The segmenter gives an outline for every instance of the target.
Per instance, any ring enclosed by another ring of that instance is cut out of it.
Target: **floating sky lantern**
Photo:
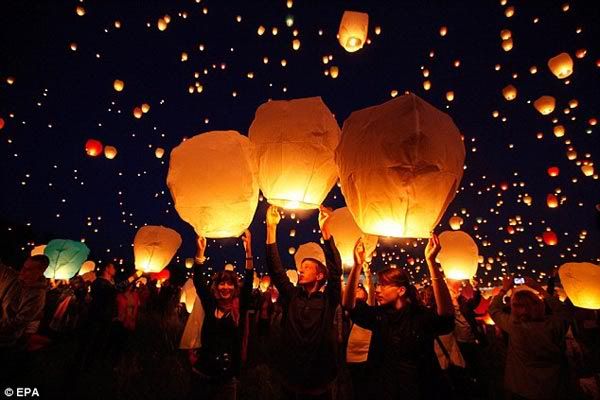
[[[507,29],[503,29],[500,34],[502,40],[506,40],[512,37],[512,33],[511,31]]]
[[[369,18],[368,14],[354,11],[345,11],[341,20],[338,32],[338,39],[341,46],[348,52],[355,52],[361,49],[366,41],[368,32],[368,26]]]
[[[161,226],[143,226],[137,232],[134,239],[134,248],[135,266],[137,270],[141,270],[145,272],[157,273],[161,271],[168,265],[180,246],[182,241],[181,237],[175,230]]]
[[[297,285],[299,276],[297,270],[293,269],[288,269],[287,271],[286,269],[286,274],[288,277],[291,283],[295,286]]]
[[[504,51],[508,52],[508,51],[512,50],[514,43],[513,44],[513,39],[512,37],[505,40],[502,40],[501,45]]]
[[[383,104],[356,111],[344,122],[342,138],[336,152],[336,161],[340,174],[341,190],[356,222],[363,232],[381,236],[425,238],[429,236],[455,195],[463,173],[465,150],[460,133],[450,117],[413,94],[397,97]]]
[[[339,67],[335,66],[331,66],[329,69],[329,75],[332,77],[330,78],[336,79],[339,75]]]
[[[113,83],[113,87],[115,91],[120,92],[124,89],[124,83],[122,80],[116,79]]]
[[[354,220],[352,215],[347,207],[343,207],[335,210],[330,218],[329,225],[329,230],[335,242],[337,249],[339,250],[343,265],[351,268],[354,264],[354,249],[357,241],[361,238],[365,246],[365,253],[368,262],[377,245],[378,237],[373,235],[365,235],[360,229]]]
[[[577,307],[596,310],[600,308],[600,266],[585,262],[581,263],[566,263],[561,266],[559,270],[560,280],[565,291],[572,303]]]
[[[543,115],[547,115],[553,112],[555,108],[556,102],[554,97],[550,96],[542,96],[535,100],[534,102],[534,106],[538,112],[539,112]]]
[[[185,261],[185,266],[187,269],[191,269],[193,267],[194,263],[194,259],[192,258],[186,258]]]
[[[550,230],[548,230],[543,233],[542,237],[545,244],[549,246],[554,246],[558,243],[558,239],[557,234]]]
[[[572,74],[573,70],[573,61],[568,53],[562,53],[548,60],[548,66],[551,71],[557,78],[562,79],[566,78]]]
[[[297,270],[302,263],[303,259],[311,258],[316,260],[324,264],[326,264],[325,256],[322,247],[318,244],[314,242],[309,242],[303,244],[299,246],[294,256],[295,265]]]
[[[555,177],[559,175],[560,171],[559,167],[553,166],[551,168],[550,166],[547,170],[548,175],[552,177]]]
[[[46,245],[38,245],[33,248],[30,253],[31,256],[40,255],[44,254],[44,252]]]
[[[143,113],[141,108],[139,107],[135,107],[133,110],[133,114],[136,119],[140,119],[142,117]]]
[[[459,280],[472,278],[476,274],[478,261],[478,250],[477,245],[470,235],[462,231],[444,231],[439,236],[441,246],[441,250],[437,258],[442,267],[447,278]]]
[[[288,101],[270,101],[261,105],[258,109],[249,130],[249,138],[255,144],[258,159],[260,188],[269,203],[289,209],[317,209],[338,178],[334,160],[334,151],[340,139],[340,129],[331,112],[319,97],[313,97]]]
[[[210,238],[239,237],[252,221],[258,202],[258,173],[254,147],[248,138],[235,131],[213,131],[197,135],[184,141],[171,151],[167,183],[175,203],[175,207],[181,218],[193,226],[197,234]]]
[[[593,176],[594,174],[594,168],[593,164],[589,163],[586,163],[582,165],[581,168],[582,171],[585,176]]]
[[[103,144],[99,140],[93,139],[88,139],[86,142],[85,146],[85,150],[87,155],[93,157],[95,157],[101,154],[103,149]]]
[[[5,120],[2,118],[0,118],[0,130],[4,128],[5,124]]]
[[[59,239],[49,241],[44,250],[44,253],[48,258],[50,262],[44,273],[45,278],[58,279],[69,279],[75,276],[88,256],[90,251],[88,247],[83,243],[78,241]]]
[[[565,133],[565,127],[562,125],[557,125],[553,127],[553,132],[556,137],[563,137]]]
[[[546,199],[547,201],[547,206],[550,208],[554,208],[558,207],[558,199],[556,195],[552,194],[548,194]]]
[[[186,310],[190,315],[193,310],[197,295],[194,284],[192,278],[188,278],[188,279],[184,284],[181,289],[180,302],[185,304]]]
[[[504,97],[507,101],[510,101],[514,100],[517,96],[517,90],[513,85],[509,85],[505,87],[504,87],[502,91],[502,93]]]
[[[104,152],[105,158],[109,159],[113,159],[115,158],[117,154],[117,150],[116,147],[107,145],[107,146],[104,147]]]
[[[159,159],[161,159],[163,156],[165,152],[164,148],[158,147],[155,150],[155,157]]]
[[[463,224],[463,218],[455,215],[456,216],[452,216],[449,220],[449,224],[452,230],[458,230],[460,229],[462,224]]]

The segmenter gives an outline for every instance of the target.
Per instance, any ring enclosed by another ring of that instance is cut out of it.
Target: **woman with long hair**
[[[454,327],[454,311],[449,292],[439,267],[434,261],[441,248],[438,237],[434,235],[430,238],[425,251],[425,256],[429,269],[436,305],[435,310],[428,309],[420,303],[416,289],[410,282],[408,274],[402,269],[392,268],[379,271],[375,294],[378,305],[373,307],[365,302],[355,302],[356,280],[348,283],[348,294],[344,300],[344,305],[349,311],[354,323],[373,332],[367,360],[368,370],[365,380],[370,383],[369,392],[371,396],[376,396],[378,400],[389,399],[430,399],[441,398],[441,372],[434,350],[435,337],[452,331]],[[362,259],[355,262],[362,263]]]
[[[244,332],[244,324],[242,317],[251,295],[254,268],[253,263],[250,232],[246,229],[243,239],[246,257],[245,270],[241,288],[235,272],[226,270],[218,272],[209,280],[203,276],[203,267],[205,260],[206,239],[202,237],[197,238],[198,251],[195,258],[194,275],[193,279],[197,294],[201,301],[205,314],[201,332],[201,340],[202,346],[197,354],[192,352],[190,359],[193,366],[193,394],[194,398],[211,399],[237,399],[237,381],[241,366],[242,343]]]

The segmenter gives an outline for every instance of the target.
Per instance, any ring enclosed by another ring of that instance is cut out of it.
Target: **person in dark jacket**
[[[192,397],[200,399],[222,399],[235,400],[237,396],[237,379],[240,373],[242,358],[242,347],[245,325],[243,319],[247,307],[251,300],[254,271],[250,233],[247,229],[243,237],[246,259],[243,285],[240,289],[237,276],[234,271],[225,270],[215,274],[209,284],[202,272],[205,261],[206,238],[199,237],[197,241],[198,247],[195,261],[193,281],[204,310],[205,316],[201,331],[201,341],[202,345],[197,355],[194,351],[190,353],[190,361],[193,367],[193,382]]]
[[[282,327],[282,349],[280,370],[284,380],[283,385],[284,397],[291,399],[330,399],[332,395],[332,385],[338,373],[337,338],[334,323],[336,309],[341,301],[341,278],[342,268],[341,259],[328,229],[328,221],[332,211],[324,207],[320,208],[319,223],[325,244],[324,248],[326,265],[315,259],[310,258],[304,259],[298,269],[298,286],[293,286],[285,272],[280,259],[276,241],[276,229],[281,217],[277,208],[270,205],[266,215],[267,233],[267,265],[273,282],[279,293],[279,300],[283,308]]]
[[[436,336],[450,333],[454,328],[454,311],[449,292],[439,267],[434,261],[441,248],[438,237],[434,235],[430,238],[425,251],[425,258],[429,268],[436,305],[436,310],[430,310],[420,304],[415,287],[409,283],[408,275],[403,269],[391,268],[379,271],[376,289],[376,298],[379,306],[370,306],[364,302],[353,303],[354,294],[349,293],[346,297],[345,305],[352,308],[350,312],[351,318],[358,325],[373,332],[367,361],[369,370],[367,380],[370,384],[369,394],[379,400],[396,399],[430,399],[443,398],[442,391],[440,366],[434,352],[434,341]],[[355,284],[348,287],[347,291],[355,291]]]

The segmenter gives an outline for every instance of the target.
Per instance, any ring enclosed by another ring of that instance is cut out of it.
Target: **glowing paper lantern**
[[[181,237],[177,232],[172,229],[161,226],[143,226],[137,232],[134,239],[134,248],[135,266],[137,270],[141,270],[145,272],[160,272],[168,265],[180,246],[182,241]]]
[[[507,29],[503,29],[500,34],[502,39],[502,40],[506,40],[512,37],[512,33],[511,31]]]
[[[82,265],[79,271],[78,275],[83,275],[89,272],[91,272],[95,270],[95,265],[94,261],[88,260],[82,264]]]
[[[581,167],[581,169],[585,176],[592,176],[594,173],[594,168],[593,164],[589,164],[583,164]]]
[[[136,119],[140,119],[142,117],[143,113],[141,108],[139,107],[135,107],[133,110],[133,114]]]
[[[103,145],[100,141],[93,139],[89,139],[86,141],[85,148],[86,154],[92,157],[95,157],[101,154],[103,149]]]
[[[148,113],[150,109],[150,105],[147,103],[143,103],[141,106],[142,113]]]
[[[294,269],[288,269],[287,271],[286,269],[286,274],[290,280],[291,283],[295,286],[297,285],[299,276],[298,277],[298,272]]]
[[[476,274],[478,261],[478,250],[477,245],[470,235],[462,231],[444,231],[439,236],[441,246],[441,250],[437,258],[441,265],[447,278],[459,280],[464,279],[470,279]]]
[[[541,96],[541,97],[534,101],[534,106],[538,112],[539,112],[543,115],[547,115],[553,112],[555,108],[556,101],[555,101],[554,97],[550,96]]]
[[[155,150],[155,157],[159,159],[161,159],[163,157],[165,150],[163,148],[159,147],[158,146]]]
[[[335,66],[331,66],[329,69],[329,73],[332,78],[335,79],[339,76],[339,67]]]
[[[459,230],[462,224],[463,224],[463,220],[462,217],[458,216],[454,216],[449,219],[449,223],[450,227],[454,230]]]
[[[545,244],[549,246],[553,246],[557,244],[558,243],[558,239],[556,234],[552,231],[548,230],[543,233],[542,237]]]
[[[182,287],[181,291],[180,302],[185,304],[186,309],[189,314],[191,314],[194,307],[194,303],[195,303],[197,295],[192,278],[189,278]]]
[[[170,271],[166,268],[165,268],[161,270],[163,271],[158,272],[154,272],[150,273],[150,279],[153,280],[157,281],[160,283],[165,281],[169,279],[170,277]]]
[[[550,166],[547,170],[548,175],[552,177],[555,177],[559,175],[560,171],[559,167],[553,166],[551,168]]]
[[[326,264],[325,256],[322,247],[318,244],[314,242],[310,242],[300,245],[294,256],[295,265],[297,270],[302,263],[303,260],[307,258],[311,258],[319,261],[324,264]]]
[[[550,208],[554,208],[558,207],[558,200],[555,194],[548,194],[547,197],[547,206]]]
[[[50,262],[44,273],[45,278],[60,279],[69,279],[75,276],[88,256],[90,251],[84,243],[77,241],[58,239],[49,241],[44,250],[44,254],[48,257]]]
[[[337,249],[339,250],[343,265],[349,267],[354,266],[354,248],[358,239],[362,237],[365,245],[365,254],[370,257],[377,245],[378,237],[373,235],[365,235],[360,229],[354,220],[352,215],[347,207],[343,207],[335,210],[330,218],[329,225],[329,230],[335,242]]]
[[[509,101],[511,101],[515,99],[517,95],[517,89],[512,85],[507,85],[502,91],[502,93],[505,99]]]
[[[554,135],[557,137],[563,137],[565,133],[565,129],[563,125],[555,125],[553,129]]]
[[[33,248],[30,253],[31,256],[40,255],[44,254],[44,252],[46,245],[38,245]]]
[[[157,26],[160,31],[163,31],[167,29],[167,27],[168,23],[162,18],[159,18],[157,24]]]
[[[559,79],[563,79],[571,75],[573,71],[573,61],[568,53],[562,53],[548,60],[548,66],[552,73]]]
[[[104,150],[104,154],[107,159],[113,159],[116,157],[117,153],[117,149],[113,146],[105,146]]]
[[[0,130],[4,128],[5,124],[5,122],[3,118],[0,118]]]
[[[369,18],[368,14],[354,11],[345,11],[341,20],[338,32],[339,43],[347,52],[354,52],[360,50],[363,46],[367,39]]]
[[[446,93],[446,97],[447,101],[453,101],[455,96],[454,97],[454,93],[453,91],[449,91]]]
[[[181,218],[193,226],[197,234],[210,238],[239,237],[252,221],[258,202],[258,190],[257,165],[253,146],[248,138],[234,131],[214,131],[201,134],[184,141],[171,151],[167,183],[175,203],[175,207]]]
[[[186,258],[185,261],[185,266],[187,269],[191,269],[193,267],[194,263],[194,259],[192,258]]]
[[[113,87],[115,91],[120,92],[124,89],[124,82],[121,80],[118,79],[113,82]]]
[[[585,262],[581,263],[566,263],[561,266],[559,270],[560,281],[567,295],[575,306],[588,309],[600,309],[600,266]]]
[[[258,109],[249,130],[249,138],[256,146],[259,168],[259,187],[269,203],[289,209],[311,209],[318,208],[337,179],[337,172],[334,161],[334,151],[340,139],[340,130],[335,119],[319,96],[288,101],[272,101],[262,104]]]
[[[508,51],[512,50],[513,46],[513,41],[512,37],[502,41],[501,45],[504,51],[508,52]]]
[[[340,174],[341,189],[349,209],[362,232],[382,236],[426,238],[440,220],[447,207],[454,197],[463,173],[465,150],[460,134],[450,117],[413,94],[398,97],[380,105],[356,111],[344,122],[342,138],[336,152],[336,161]]]
[[[442,37],[446,36],[447,32],[447,28],[446,26],[442,26],[440,29],[439,33]]]

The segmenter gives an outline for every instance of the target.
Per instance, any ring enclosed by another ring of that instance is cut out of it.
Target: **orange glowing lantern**
[[[553,112],[555,108],[556,102],[554,97],[550,96],[541,96],[541,97],[534,101],[534,106],[538,112],[539,112],[543,115],[547,115]]]
[[[103,149],[103,145],[100,141],[93,139],[88,139],[86,142],[85,146],[85,150],[87,155],[93,157],[95,157],[101,154]]]
[[[550,230],[546,230],[542,235],[544,243],[549,246],[555,246],[558,242],[557,234]]]
[[[104,154],[107,159],[113,159],[116,157],[117,153],[117,149],[113,146],[108,146],[108,145],[104,147]]]
[[[517,96],[517,89],[512,85],[507,85],[502,91],[502,93],[504,97],[507,101],[511,101],[515,99]]]
[[[563,79],[571,75],[573,71],[573,61],[568,53],[562,53],[548,60],[548,66],[553,74],[559,79]]]
[[[341,46],[348,52],[355,52],[361,49],[366,41],[368,32],[368,26],[369,18],[368,14],[354,11],[345,11],[341,20],[338,33],[338,39]]]
[[[548,194],[547,197],[547,206],[550,208],[557,208],[558,206],[558,200],[556,195],[552,194]]]
[[[554,177],[558,176],[560,172],[559,167],[554,166],[547,168],[547,172],[549,176]]]
[[[592,309],[596,310],[600,308],[600,266],[585,262],[581,263],[565,263],[559,269],[560,280],[567,295],[574,305],[581,308]]]

